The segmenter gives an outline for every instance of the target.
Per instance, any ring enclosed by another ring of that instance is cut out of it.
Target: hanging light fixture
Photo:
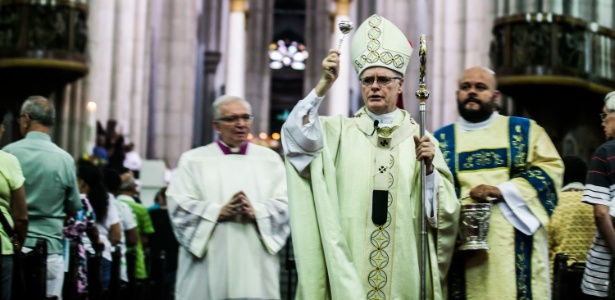
[[[295,70],[305,70],[305,60],[310,56],[304,45],[294,41],[288,43],[282,40],[278,40],[279,42],[270,44],[269,47],[270,68],[273,69],[280,69],[284,67],[290,67]]]

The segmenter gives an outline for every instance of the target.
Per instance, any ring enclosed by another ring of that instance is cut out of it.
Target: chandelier
[[[295,70],[305,70],[305,60],[309,57],[308,51],[305,50],[305,46],[295,41],[289,43],[279,39],[278,42],[269,45],[269,57],[271,61],[269,65],[271,69],[280,69],[283,67],[290,67]]]

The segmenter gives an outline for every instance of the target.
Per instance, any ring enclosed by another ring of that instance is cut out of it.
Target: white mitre
[[[381,16],[374,14],[362,23],[357,30],[354,35],[351,46],[351,56],[353,64],[358,76],[367,68],[378,66],[388,68],[404,75],[409,63],[410,57],[413,51],[411,44],[401,30],[388,20]]]

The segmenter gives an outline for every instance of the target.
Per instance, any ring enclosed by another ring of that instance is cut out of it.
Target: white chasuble
[[[363,107],[353,118],[331,117],[320,117],[325,149],[310,163],[309,174],[301,174],[287,161],[287,170],[294,249],[299,275],[297,299],[418,299],[420,295],[420,209],[421,205],[420,186],[420,165],[417,161],[413,135],[419,136],[419,128],[406,111],[398,110],[391,126],[374,130],[373,122]],[[443,294],[441,285],[446,275],[456,237],[459,204],[455,197],[452,178],[438,149],[434,161],[434,172],[439,172],[434,200],[437,206],[433,227],[428,225],[426,278],[428,299],[440,299]],[[379,221],[377,215],[383,214],[384,218]],[[430,138],[437,145],[435,138]]]
[[[249,144],[246,155],[224,154],[216,143],[191,150],[182,155],[179,162],[178,170],[167,191],[169,210],[176,235],[181,246],[179,256],[176,286],[176,299],[280,299],[279,288],[279,260],[276,254],[283,246],[290,232],[288,214],[285,170],[280,156],[271,150],[254,144]],[[222,208],[238,191],[243,191],[249,200],[255,212],[256,224],[235,222],[216,222]]]

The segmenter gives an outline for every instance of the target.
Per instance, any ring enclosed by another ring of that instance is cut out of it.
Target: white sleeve
[[[108,228],[112,225],[120,222],[120,219],[118,211],[115,205],[113,200],[108,200],[108,205],[107,214],[105,222],[106,227]]]
[[[270,170],[269,178],[275,183],[275,187],[271,189],[271,194],[267,199],[252,202],[254,212],[259,233],[264,246],[270,254],[276,254],[282,249],[286,242],[290,232],[287,189],[286,173],[284,163],[280,160],[275,167]]]
[[[439,172],[434,168],[433,174],[426,175],[426,180],[425,185],[426,195],[425,199],[426,213],[427,219],[429,223],[433,228],[437,228],[438,204],[437,192],[439,185]]]
[[[323,146],[323,139],[320,122],[318,116],[318,109],[324,97],[317,97],[316,93],[313,89],[303,100],[299,101],[290,114],[282,129],[282,143],[285,156],[300,174],[322,150]],[[303,124],[303,117],[308,115],[308,123]]]
[[[137,223],[132,213],[132,209],[125,203],[121,202],[120,200],[116,200],[115,204],[117,205],[118,212],[119,212],[122,225],[122,229],[125,231],[133,229],[137,227]]]
[[[514,184],[509,182],[505,182],[497,186],[502,194],[504,201],[497,203],[504,216],[516,229],[527,235],[533,235],[540,226],[540,222],[532,213],[518,190]]]

